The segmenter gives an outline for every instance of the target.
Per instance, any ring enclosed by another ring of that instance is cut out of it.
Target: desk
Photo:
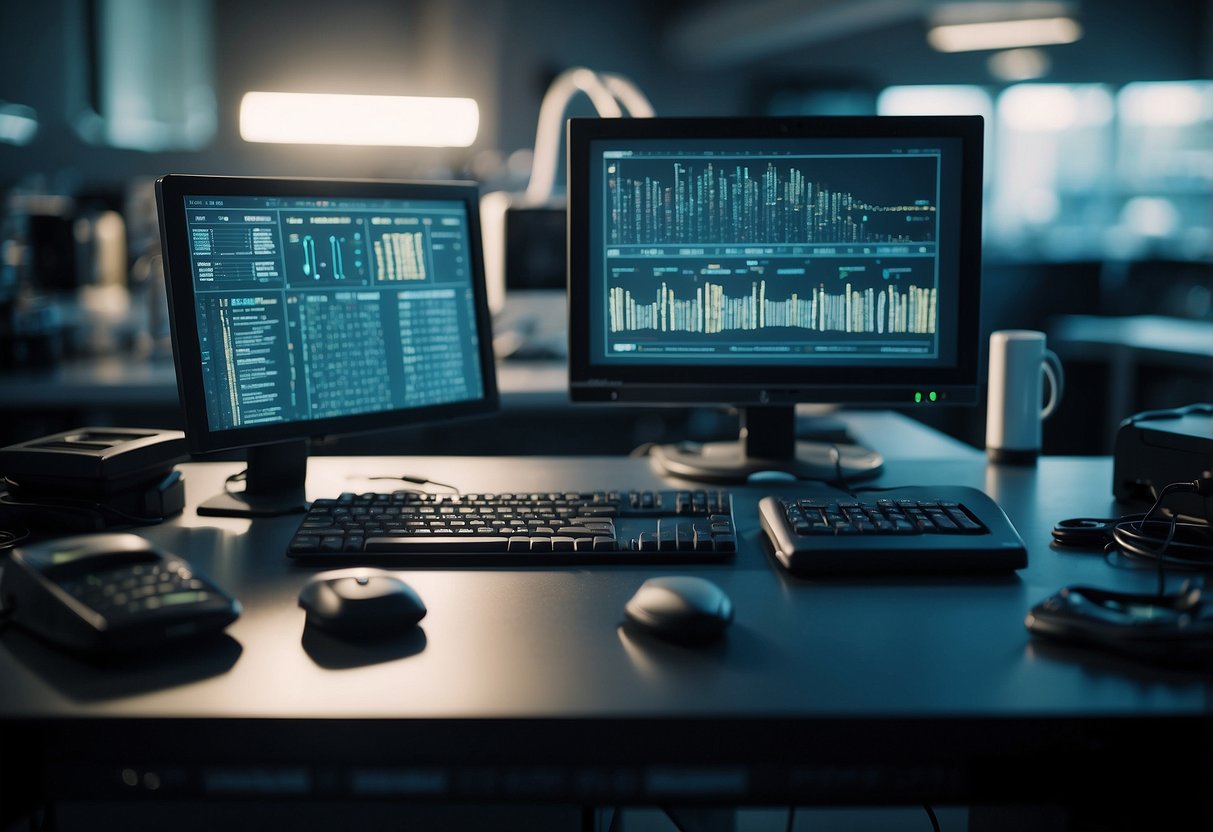
[[[11,629],[0,638],[0,757],[6,802],[38,792],[43,778],[52,798],[131,798],[145,795],[141,772],[154,771],[158,787],[148,799],[237,797],[652,804],[1042,803],[1107,807],[1112,818],[1208,810],[1210,679],[1199,675],[1142,668],[1126,661],[1031,643],[1022,623],[1027,608],[1066,583],[1150,590],[1153,573],[1110,569],[1099,555],[1060,553],[1049,548],[1049,527],[1059,518],[1109,513],[1111,462],[1105,458],[1043,458],[1035,468],[993,468],[979,452],[891,414],[852,414],[850,430],[887,453],[888,465],[878,485],[950,483],[981,487],[999,501],[1029,544],[1030,566],[1013,577],[809,581],[784,575],[764,546],[754,509],[758,496],[784,486],[734,488],[740,550],[733,564],[674,570],[713,578],[734,598],[737,619],[724,643],[695,650],[629,636],[619,629],[624,602],[654,570],[631,567],[411,570],[407,577],[431,610],[417,639],[379,647],[307,640],[295,598],[311,571],[291,564],[281,555],[298,517],[253,521],[183,516],[142,533],[186,557],[241,599],[246,611],[219,642],[144,666],[103,670],[60,655]],[[321,457],[309,463],[309,498],[386,486],[365,477],[409,472],[477,491],[668,487],[640,458],[353,458]],[[234,464],[183,465],[190,506],[219,489]]]

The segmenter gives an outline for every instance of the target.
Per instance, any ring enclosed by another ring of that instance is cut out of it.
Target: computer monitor
[[[415,425],[495,410],[497,395],[478,221],[478,187],[468,183],[417,183],[167,175],[156,186],[167,285],[173,349],[189,447],[195,453],[245,448],[248,461],[245,490],[217,495],[199,508],[199,513],[250,516],[280,514],[303,509],[308,439]]]
[[[794,405],[801,402],[922,408],[976,402],[979,359],[979,295],[981,270],[982,118],[964,116],[570,120],[568,134],[570,391],[573,401],[684,405],[713,404],[742,407],[742,438],[737,442],[659,446],[653,458],[668,473],[696,479],[739,480],[768,469],[806,478],[873,475],[882,465],[879,453],[859,446],[797,442]]]

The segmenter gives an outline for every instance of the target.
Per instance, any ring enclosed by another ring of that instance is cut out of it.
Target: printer
[[[1205,403],[1168,410],[1147,411],[1130,417],[1122,422],[1117,433],[1114,452],[1113,493],[1117,501],[1143,510],[1153,504],[1163,487],[1176,482],[1190,482],[1204,478],[1213,478],[1213,404]],[[1181,515],[1213,523],[1213,493],[1198,494],[1181,492],[1168,497],[1167,508]]]

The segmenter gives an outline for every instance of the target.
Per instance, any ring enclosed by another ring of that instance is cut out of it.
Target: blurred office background
[[[1199,0],[974,3],[931,0],[585,0],[346,0],[340,4],[313,0],[6,0],[0,7],[0,445],[85,424],[180,426],[166,327],[152,180],[163,172],[387,178],[474,178],[489,192],[522,193],[529,180],[541,99],[555,77],[577,65],[627,76],[661,115],[981,113],[987,119],[983,332],[1020,326],[1045,330],[1066,364],[1070,384],[1062,407],[1045,428],[1046,453],[1109,453],[1116,422],[1135,411],[1213,400],[1213,1]],[[436,448],[451,452],[624,451],[643,441],[736,434],[727,412],[585,411],[558,432],[535,430],[535,415],[560,410],[564,403],[558,341],[545,353],[501,361],[508,405],[488,432],[441,428],[400,437],[397,449]],[[242,135],[242,103],[249,92],[348,94],[471,99],[476,115],[454,147],[346,146],[248,141]],[[984,440],[984,409],[908,411],[976,446]],[[955,42],[947,25],[1009,23],[1011,34],[991,43]],[[535,235],[535,262],[560,262],[560,234]],[[555,308],[520,290],[506,293],[511,312]],[[568,105],[569,116],[594,113],[584,97]]]

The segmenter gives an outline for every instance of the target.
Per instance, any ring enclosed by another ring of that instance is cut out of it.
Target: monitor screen
[[[982,120],[978,117],[841,117],[825,118],[571,120],[569,130],[569,227],[570,389],[574,400],[722,404],[764,408],[805,402],[886,405],[973,404],[977,395],[981,212]]]
[[[191,450],[208,451],[403,426],[493,410],[497,401],[478,227],[476,185],[237,178],[172,175],[157,182],[175,358]]]

